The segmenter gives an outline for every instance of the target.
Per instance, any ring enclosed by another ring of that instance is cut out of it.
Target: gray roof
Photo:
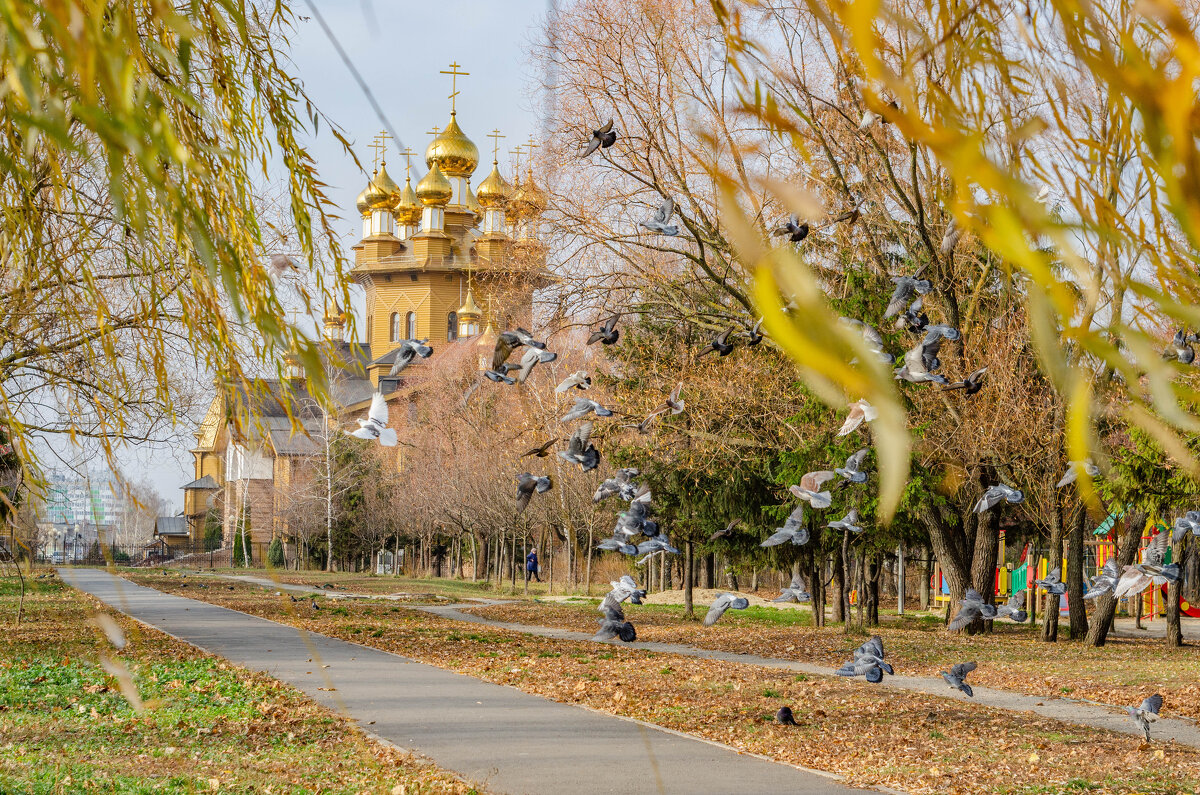
[[[186,522],[186,517],[182,516],[161,516],[156,518],[154,534],[161,536],[166,535],[173,536],[189,534]]]
[[[187,489],[208,490],[215,490],[220,488],[213,477],[210,474],[184,485],[180,489],[189,490]]]
[[[321,432],[321,420],[306,419],[303,423],[304,429],[308,432],[309,436],[300,431],[292,432],[290,425],[284,418],[270,418],[268,428],[271,444],[277,455],[312,455],[319,451],[318,444],[310,436]]]

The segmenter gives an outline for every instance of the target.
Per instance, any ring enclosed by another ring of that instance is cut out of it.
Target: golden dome
[[[406,175],[406,183],[394,211],[398,222],[405,225],[415,224],[421,215],[421,203],[411,184],[411,177]]]
[[[479,153],[475,144],[463,133],[456,120],[456,114],[452,112],[451,120],[445,129],[431,142],[426,151],[426,165],[432,168],[435,163],[446,174],[452,176],[470,176],[477,167],[479,160]]]
[[[386,171],[385,163],[378,173],[374,176],[368,189],[366,199],[371,209],[391,209],[399,199],[401,192],[399,187]]]
[[[415,192],[425,206],[445,205],[452,195],[452,186],[441,171],[437,163],[433,163],[425,177],[421,179]]]
[[[546,195],[536,184],[533,178],[532,169],[530,169],[521,191],[522,208],[525,213],[531,215],[537,215],[545,210],[547,202]]]
[[[492,172],[480,184],[477,195],[478,203],[484,207],[500,207],[512,196],[512,189],[499,172],[498,166],[494,160]]]
[[[358,196],[356,200],[356,207],[362,216],[368,216],[371,209],[370,202],[374,185],[372,180],[368,184]]]
[[[476,303],[473,296],[473,289],[469,287],[465,301],[463,305],[459,307],[456,313],[459,320],[477,320],[482,316],[482,312]]]
[[[466,188],[464,206],[478,216],[481,212],[481,207],[479,202],[468,181]]]

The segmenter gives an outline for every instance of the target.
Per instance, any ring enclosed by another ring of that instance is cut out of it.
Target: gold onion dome
[[[373,182],[369,182],[362,192],[361,191],[356,200],[356,207],[361,215],[365,216],[369,214],[371,209],[369,199],[372,193],[373,186]]]
[[[481,207],[479,202],[468,181],[466,188],[464,206],[469,210],[477,215],[481,213]]]
[[[459,320],[467,320],[465,321],[477,320],[482,317],[482,312],[476,303],[473,294],[473,290],[469,287],[464,304],[458,308],[456,314]]]
[[[512,196],[512,189],[499,172],[498,165],[494,162],[492,171],[480,184],[476,195],[480,205],[487,208],[500,207]]]
[[[429,206],[445,205],[452,196],[452,187],[436,163],[432,163],[428,173],[420,181],[416,190],[416,194],[424,205]]]
[[[400,195],[399,200],[395,208],[395,214],[399,222],[403,224],[413,224],[419,219],[421,212],[421,202],[411,184],[411,177],[406,175],[406,184]]]
[[[532,169],[530,169],[528,173],[522,189],[522,203],[524,211],[529,214],[534,215],[539,214],[545,210],[547,205],[546,194],[538,187],[533,178]]]
[[[386,171],[385,163],[378,173],[374,176],[368,189],[367,202],[372,209],[391,209],[400,198],[401,192],[399,187]]]
[[[470,176],[477,167],[479,160],[479,153],[475,144],[463,133],[456,120],[456,115],[453,111],[448,126],[438,134],[427,148],[425,157],[427,166],[432,167],[435,163],[446,174],[453,176]]]

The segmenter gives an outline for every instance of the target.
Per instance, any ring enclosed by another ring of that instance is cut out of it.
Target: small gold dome
[[[505,215],[508,222],[512,224],[522,213],[524,198],[524,190],[518,174],[515,175],[515,180],[508,199],[505,205]]]
[[[464,206],[478,216],[481,212],[481,207],[479,202],[468,181],[466,187]]]
[[[478,189],[477,198],[480,205],[487,208],[500,207],[512,196],[512,189],[499,172],[498,166],[494,160],[493,168],[490,174],[483,180]]]
[[[411,184],[411,177],[406,175],[406,182],[394,211],[398,222],[405,225],[410,225],[416,223],[420,217],[421,211],[421,202]]]
[[[545,210],[547,203],[546,194],[538,187],[533,178],[532,169],[530,169],[521,190],[521,197],[522,211],[527,215],[539,215]]]
[[[416,194],[424,205],[429,206],[445,205],[452,196],[452,186],[443,174],[437,164],[433,162],[428,173],[420,181],[416,190]]]
[[[361,191],[356,200],[356,207],[362,216],[368,216],[371,210],[369,199],[372,194],[373,183],[369,182],[362,192]]]
[[[451,120],[447,126],[430,144],[426,152],[426,165],[432,167],[436,163],[445,174],[452,176],[470,176],[477,167],[479,160],[479,153],[475,144],[463,133],[456,120],[456,114],[452,112]]]
[[[456,313],[459,320],[476,321],[482,317],[482,312],[476,303],[473,294],[473,289],[469,287],[465,301],[463,305],[459,307]]]
[[[386,164],[383,164],[380,170],[372,180],[372,186],[374,190],[368,198],[368,202],[372,209],[392,209],[400,197],[401,191],[399,187],[386,171]]]

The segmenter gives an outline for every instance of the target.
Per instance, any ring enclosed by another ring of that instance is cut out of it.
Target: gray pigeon
[[[533,493],[544,493],[550,490],[552,486],[552,479],[547,476],[536,477],[528,472],[518,475],[518,490],[516,498],[518,506],[518,514],[522,513],[527,507]]]
[[[904,311],[914,296],[928,294],[932,289],[932,283],[925,279],[919,279],[914,276],[891,277],[895,287],[884,314],[884,318],[890,318]]]
[[[797,574],[793,577],[789,586],[782,589],[781,595],[771,600],[774,602],[789,602],[794,601],[798,603],[811,601],[811,595],[808,591],[804,579],[802,575]]]
[[[710,535],[708,540],[711,542],[721,538],[729,536],[741,523],[741,519],[735,518],[730,520],[724,528],[715,532]]]
[[[639,470],[635,468],[623,468],[617,470],[613,477],[601,482],[594,495],[593,502],[598,503],[612,496],[617,495],[627,502],[631,502],[645,496],[644,502],[649,500],[649,491],[644,492],[639,484],[634,483],[632,479],[639,475]]]
[[[998,610],[994,605],[986,604],[979,592],[973,589],[967,589],[958,611],[947,625],[947,631],[957,631],[967,626],[977,619],[982,618],[990,620],[996,617]]]
[[[790,242],[795,243],[803,241],[808,235],[810,230],[810,226],[808,222],[801,222],[797,215],[792,214],[787,220],[773,230],[771,236],[787,236]]]
[[[594,412],[597,416],[604,417],[608,417],[613,415],[612,411],[602,406],[597,402],[587,398],[577,398],[574,405],[570,411],[561,418],[561,422],[568,422],[574,420],[581,419],[589,413]]]
[[[1100,571],[1089,584],[1087,591],[1084,595],[1084,599],[1094,599],[1107,592],[1112,592],[1119,581],[1121,573],[1115,558],[1110,557],[1105,563]]]
[[[703,621],[703,626],[712,626],[729,609],[743,610],[749,607],[749,601],[744,597],[739,597],[729,593],[720,593],[710,607]]]
[[[987,366],[976,370],[969,374],[964,380],[946,385],[943,389],[950,390],[963,389],[966,396],[970,397],[976,394],[982,389],[984,382],[984,378],[987,371]]]
[[[522,357],[520,361],[520,367],[516,378],[517,382],[523,384],[528,378],[533,369],[537,365],[552,362],[557,358],[557,354],[555,353],[535,348],[529,348]]]
[[[609,119],[606,124],[599,128],[592,131],[590,139],[584,149],[579,156],[581,158],[587,157],[599,149],[611,147],[615,142],[617,138],[617,132],[613,129],[614,123],[612,119]]]
[[[608,595],[612,597],[619,603],[628,600],[637,605],[642,604],[642,600],[646,597],[646,591],[638,586],[631,576],[627,575],[623,575],[619,580],[610,582],[612,589]]]
[[[594,641],[602,641],[617,638],[625,642],[633,642],[636,638],[636,632],[632,624],[628,622],[624,614],[619,601],[610,594],[604,598],[598,609],[603,615],[600,628],[593,638]]]
[[[1182,330],[1178,330],[1169,345],[1162,351],[1163,358],[1173,358],[1184,364],[1192,364],[1195,359],[1195,351],[1191,344],[1200,340],[1197,336],[1188,334]]]
[[[1066,593],[1066,585],[1061,580],[1061,567],[1057,567],[1048,573],[1044,579],[1039,580],[1035,580],[1035,585],[1040,588],[1044,589],[1048,594],[1055,595],[1061,595]]]
[[[848,677],[864,676],[868,682],[877,683],[881,681],[885,672],[890,675],[894,674],[893,667],[884,660],[884,651],[881,637],[877,635],[872,637],[854,651],[853,658],[836,671],[836,675]]]
[[[653,216],[649,220],[641,222],[642,226],[664,236],[675,236],[679,234],[679,229],[677,225],[669,224],[675,210],[674,201],[668,196],[655,211]]]
[[[789,706],[782,706],[777,712],[775,716],[775,722],[784,725],[796,726],[798,725],[794,717],[793,712]]]
[[[845,516],[838,520],[830,522],[826,527],[837,530],[848,531],[855,534],[861,533],[864,529],[856,523],[859,521],[858,509],[851,509]]]
[[[844,481],[843,486],[852,483],[865,483],[867,479],[867,474],[863,467],[866,459],[869,454],[869,448],[862,448],[847,458],[844,466],[834,470]]]
[[[591,333],[587,340],[587,345],[591,345],[598,341],[605,345],[610,345],[614,344],[619,340],[620,334],[620,330],[615,328],[620,318],[620,314],[613,314],[602,324],[601,328]]]
[[[1094,478],[1100,476],[1100,469],[1089,459],[1083,462],[1073,461],[1068,462],[1067,470],[1055,487],[1058,490],[1077,481],[1078,471],[1081,469],[1087,473],[1089,477]]]
[[[663,552],[671,554],[679,554],[679,550],[671,545],[663,533],[657,531],[657,524],[651,521],[647,521],[643,530],[644,533],[647,528],[653,531],[653,536],[637,545],[637,554],[648,555],[657,552]]]
[[[987,489],[973,508],[975,514],[981,514],[1004,502],[1012,504],[1020,504],[1024,499],[1023,492],[1003,484],[998,484]]]
[[[977,665],[974,661],[965,663],[959,663],[952,666],[949,672],[941,672],[943,679],[949,684],[952,689],[956,689],[963,692],[967,697],[973,697],[973,690],[964,680],[967,675],[976,669]]]
[[[949,257],[961,237],[962,229],[958,222],[956,217],[951,216],[940,244],[940,252],[945,257]]]
[[[1150,722],[1157,720],[1164,700],[1160,694],[1154,694],[1143,701],[1139,707],[1126,707],[1127,711],[1131,719],[1142,730],[1146,742],[1150,742],[1149,726]]]
[[[1188,511],[1187,513],[1176,520],[1172,529],[1172,543],[1177,542],[1190,532],[1194,535],[1200,536],[1200,511]]]
[[[395,350],[393,364],[389,372],[389,377],[397,376],[401,372],[417,357],[428,358],[433,354],[433,348],[425,344],[426,340],[402,340],[398,343],[399,347]]]
[[[995,618],[1008,618],[1017,623],[1024,623],[1028,618],[1028,614],[1025,609],[1025,593],[1022,591],[1017,591],[1011,595],[1007,603],[995,607]]]
[[[558,455],[568,462],[580,464],[584,472],[591,471],[599,465],[600,455],[596,447],[590,443],[589,439],[593,426],[592,422],[585,422],[580,425],[570,437],[567,451],[559,451]]]
[[[810,537],[809,531],[803,522],[804,518],[804,506],[802,502],[794,509],[785,522],[784,526],[778,529],[767,539],[760,544],[761,547],[772,547],[789,541],[796,546],[801,546],[807,543]]]
[[[878,329],[857,319],[848,317],[841,317],[840,321],[861,333],[862,337],[868,348],[877,354],[885,363],[892,364],[895,360],[895,356],[884,351],[884,340]]]
[[[591,386],[592,380],[586,371],[580,370],[571,374],[558,385],[555,390],[556,393],[564,393],[573,388],[581,390],[586,390]]]

